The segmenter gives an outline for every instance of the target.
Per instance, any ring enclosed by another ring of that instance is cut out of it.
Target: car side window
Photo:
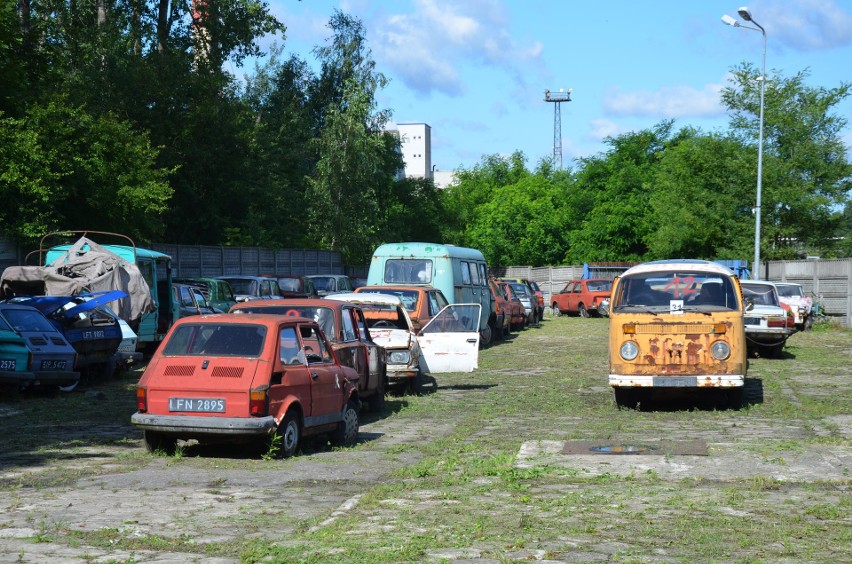
[[[343,341],[347,342],[356,340],[358,339],[353,320],[353,315],[354,311],[353,308],[345,308],[342,310],[343,328]]]
[[[476,263],[470,263],[470,269],[471,279],[469,282],[475,285],[479,285],[479,274],[478,269]]]
[[[302,339],[303,347],[308,364],[325,363],[332,363],[332,358],[331,353],[325,345],[324,340],[316,327],[308,326],[300,326],[300,331]]]
[[[464,285],[469,285],[471,282],[471,275],[468,262],[461,262],[462,280]]]
[[[486,272],[485,264],[483,263],[479,263],[478,265],[481,284],[484,286],[488,286],[488,280]]]
[[[580,282],[576,283],[575,283],[572,291],[575,293],[581,293],[582,291],[582,283]]]
[[[294,327],[285,327],[280,330],[279,337],[280,348],[279,349],[279,356],[282,364],[290,366],[295,365],[302,364],[303,361],[299,358],[300,348],[296,332]]]

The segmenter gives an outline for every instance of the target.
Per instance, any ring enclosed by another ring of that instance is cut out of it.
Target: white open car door
[[[452,304],[445,307],[423,327],[417,336],[418,343],[421,351],[420,368],[423,373],[471,372],[477,368],[480,336],[479,329],[481,304],[467,303],[463,304]]]

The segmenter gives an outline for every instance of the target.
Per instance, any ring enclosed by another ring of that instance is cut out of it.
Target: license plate
[[[693,376],[687,376],[685,377],[653,377],[653,387],[697,387],[697,377]]]
[[[64,370],[67,365],[67,360],[43,360],[41,363],[41,370]]]
[[[16,370],[16,359],[0,359],[0,370],[7,370],[12,371]]]
[[[761,324],[761,319],[759,318],[752,318],[746,317],[744,320],[744,324],[747,325],[760,326]]]
[[[225,409],[225,399],[195,398],[175,398],[173,397],[169,399],[169,411],[192,412],[224,413]]]

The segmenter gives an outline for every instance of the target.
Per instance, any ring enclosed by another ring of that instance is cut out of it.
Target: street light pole
[[[755,216],[755,231],[753,276],[755,280],[760,280],[760,242],[761,220],[762,174],[763,146],[764,100],[764,96],[766,77],[766,33],[764,28],[753,19],[749,10],[746,6],[739,8],[738,13],[743,20],[751,23],[757,27],[744,26],[737,20],[727,15],[722,16],[722,20],[725,24],[761,32],[763,39],[762,68],[762,75],[760,79],[759,139],[758,149],[757,186]]]

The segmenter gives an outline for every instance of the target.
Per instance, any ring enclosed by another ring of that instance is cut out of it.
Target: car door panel
[[[449,305],[441,310],[421,331],[417,336],[421,354],[420,363],[421,371],[426,373],[471,372],[478,367],[479,337],[479,324],[482,305],[477,303]]]

